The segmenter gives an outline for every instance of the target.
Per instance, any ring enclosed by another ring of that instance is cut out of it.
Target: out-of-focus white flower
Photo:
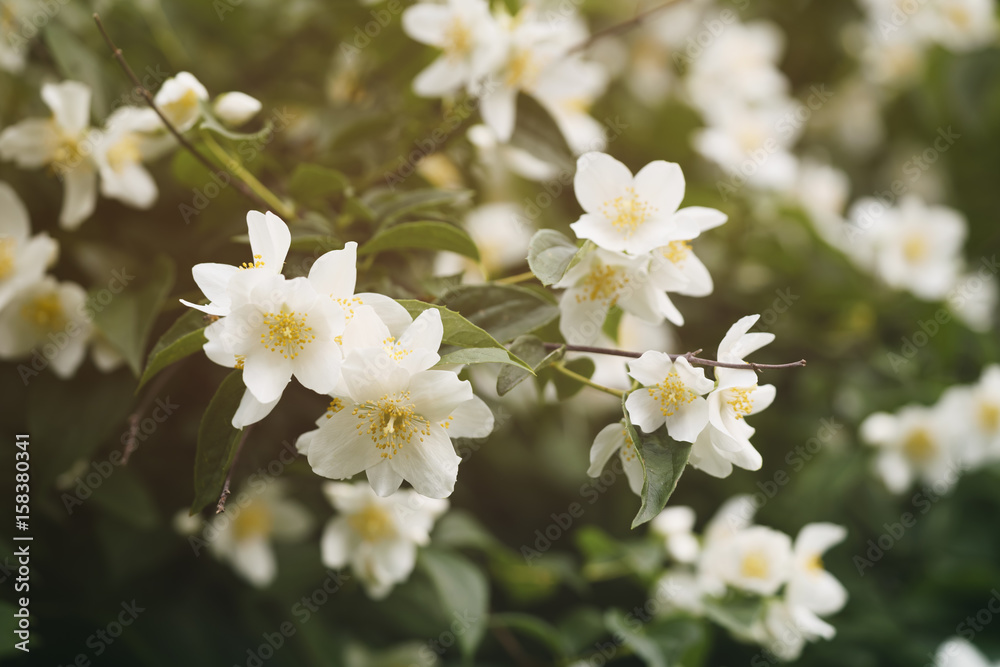
[[[817,617],[833,614],[841,610],[847,601],[847,593],[842,584],[823,567],[822,556],[828,549],[844,540],[847,532],[842,526],[826,523],[812,523],[803,527],[796,538],[793,548],[792,568],[785,594],[785,600],[798,624],[799,628],[810,637],[818,636],[830,639],[835,633],[834,628]]]
[[[970,386],[953,386],[946,390],[934,409],[942,414],[947,415],[951,425],[949,436],[953,441],[949,444],[953,451],[953,457],[958,458],[970,467],[982,465],[1000,459],[1000,365],[991,365],[984,370],[978,382]]]
[[[154,98],[155,103],[174,127],[183,132],[193,127],[202,115],[201,103],[209,99],[208,91],[194,75],[188,72],[180,72],[175,76],[168,79],[161,86]]]
[[[602,124],[589,115],[588,111],[592,103],[603,94],[608,82],[608,76],[603,66],[593,62],[587,62],[578,57],[570,57],[562,60],[547,69],[540,77],[535,89],[534,96],[551,114],[574,154],[603,150],[607,144]]]
[[[600,477],[608,461],[615,453],[619,455],[623,469],[629,484],[630,489],[637,495],[641,493],[644,477],[642,465],[637,456],[634,445],[629,437],[623,422],[619,421],[603,428],[596,437],[590,451],[590,464],[587,473],[590,477]]]
[[[1000,302],[1000,288],[995,275],[981,272],[967,274],[959,279],[955,287],[948,296],[948,305],[951,311],[972,330],[981,333],[992,331],[996,317],[998,300]]]
[[[996,3],[992,0],[932,0],[926,7],[926,12],[922,10],[914,17],[918,24],[917,29],[923,32],[928,38],[952,51],[961,52],[976,50],[995,43],[997,35]]]
[[[405,479],[422,495],[435,498],[447,497],[453,490],[460,460],[451,443],[451,437],[486,437],[492,431],[494,419],[489,407],[472,393],[471,385],[450,371],[410,369],[397,362],[408,350],[379,341],[376,347],[354,349],[344,362],[342,375],[347,395],[338,396],[337,410],[316,430],[300,436],[299,450],[307,452],[309,462],[315,473],[334,479],[345,479],[365,470],[374,491],[384,496],[394,493]],[[415,324],[424,332],[415,347],[434,349],[440,346],[440,334],[431,336],[432,329]]]
[[[647,254],[651,249],[668,245],[672,241],[689,240],[698,236],[700,231],[725,222],[726,215],[714,209],[694,206],[678,210],[685,193],[685,178],[678,164],[661,161],[650,162],[634,176],[624,164],[604,153],[592,152],[579,157],[574,183],[575,194],[585,214],[571,226],[578,237],[592,240],[602,249],[639,255]]]
[[[706,549],[702,561],[704,570],[711,577],[741,590],[766,596],[774,594],[788,579],[792,561],[792,548],[791,539],[783,533],[763,526],[751,526],[738,531],[722,544],[713,544],[711,549]]]
[[[95,209],[97,190],[97,172],[91,157],[88,143],[91,91],[85,84],[73,81],[66,81],[56,84],[44,84],[41,93],[42,99],[54,114],[50,119],[31,118],[6,128],[0,134],[0,159],[12,160],[21,168],[30,169],[48,166],[63,179],[65,193],[60,218],[60,225],[70,230],[78,227]]]
[[[0,4],[0,61],[0,69],[16,74],[20,73],[24,69],[29,39],[24,35],[29,34],[24,28],[26,24],[32,29],[30,34],[34,35],[39,31],[31,25],[26,16],[28,10],[33,8],[33,4],[22,0],[3,0]]]
[[[523,149],[507,144],[500,143],[495,133],[487,125],[479,124],[471,127],[467,134],[469,141],[476,147],[480,163],[485,167],[487,173],[483,179],[483,185],[487,188],[495,187],[498,181],[509,180],[507,171],[529,180],[543,181],[555,178],[559,172],[558,167],[542,160]],[[498,194],[505,196],[509,193],[503,188]]]
[[[30,237],[30,223],[27,210],[11,186],[0,180],[0,309],[7,305],[19,291],[41,279],[47,268],[53,264],[58,254],[58,243],[44,232]]]
[[[101,192],[103,196],[115,199],[135,208],[148,209],[155,203],[158,193],[156,183],[142,163],[154,159],[174,147],[175,143],[173,137],[158,131],[163,127],[161,121],[151,108],[121,107],[110,116],[96,144],[94,157],[101,177]]]
[[[599,338],[604,321],[610,308],[615,305],[651,324],[661,324],[665,318],[676,324],[683,324],[683,318],[663,290],[650,279],[648,271],[649,256],[636,258],[598,248],[590,252],[565,274],[556,287],[566,288],[560,299],[560,331],[566,340],[572,344],[589,345]]]
[[[255,492],[253,487],[249,487],[229,500],[225,512],[214,516],[207,524],[204,535],[211,553],[218,559],[229,563],[236,572],[256,587],[264,587],[272,582],[277,573],[277,564],[272,541],[297,541],[303,539],[313,527],[312,517],[302,504],[286,497],[286,488],[280,481],[272,480],[263,491]]]
[[[427,97],[437,97],[454,93],[464,87],[473,87],[494,68],[499,65],[504,55],[504,37],[502,29],[490,13],[489,4],[484,0],[449,0],[446,4],[419,3],[405,10],[402,17],[403,29],[413,40],[439,48],[443,51],[442,55],[416,77],[413,84],[416,94]]]
[[[697,560],[700,550],[700,545],[693,531],[695,520],[694,510],[685,506],[674,506],[665,508],[650,522],[651,530],[664,538],[666,551],[673,559],[681,563],[690,564]]]
[[[650,279],[665,291],[693,297],[703,297],[711,294],[714,288],[712,277],[707,268],[694,253],[690,241],[674,241],[653,251],[650,266]],[[699,222],[700,233],[726,222],[726,216],[714,219],[707,217]]]
[[[783,32],[775,25],[762,20],[746,24],[736,23],[729,26],[692,62],[687,78],[689,93],[696,106],[703,111],[735,104],[741,105],[760,102],[767,103],[787,95],[788,81],[776,66],[784,48]]]
[[[936,491],[944,492],[956,481],[961,463],[962,455],[952,434],[956,427],[953,415],[939,409],[910,405],[902,408],[894,415],[880,412],[871,415],[859,426],[862,441],[881,449],[874,467],[891,492],[898,494],[904,492],[916,478],[934,486]]]
[[[326,526],[321,540],[322,560],[327,567],[340,568],[350,565],[353,572],[361,581],[368,595],[374,599],[384,599],[394,586],[405,581],[414,569],[418,546],[428,545],[433,524],[448,508],[448,500],[426,498],[410,490],[404,490],[388,497],[380,497],[365,483],[354,484],[330,482],[324,485],[324,493],[338,513]]]
[[[665,352],[647,351],[640,358],[629,363],[629,374],[644,386],[630,393],[626,399],[625,406],[633,423],[647,433],[652,433],[665,424],[671,439],[692,443],[708,423],[708,403],[702,396],[714,389],[714,383],[706,378],[703,369],[692,367],[686,358],[679,357],[673,362]]]
[[[501,277],[505,272],[524,263],[533,229],[526,224],[527,219],[519,205],[507,202],[496,202],[483,205],[469,212],[465,219],[465,229],[475,243],[480,255],[479,263],[454,253],[438,253],[435,264],[435,274],[444,276],[464,272],[464,283],[477,283],[489,278]]]
[[[53,370],[61,379],[71,377],[84,359],[92,325],[86,314],[86,292],[81,286],[70,282],[58,283],[53,277],[47,276],[21,289],[0,312],[0,358],[9,359],[24,355],[39,347]]]
[[[1000,667],[1000,661],[991,664],[981,652],[965,639],[957,637],[953,637],[941,645],[936,652],[933,665],[937,667]]]
[[[213,111],[222,121],[231,126],[236,127],[243,125],[256,115],[262,108],[262,103],[254,97],[241,92],[228,92],[219,95],[213,100],[212,107]]]

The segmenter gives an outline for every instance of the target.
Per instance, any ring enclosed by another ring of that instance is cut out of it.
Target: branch
[[[94,12],[93,17],[97,26],[109,48],[113,56],[132,83],[136,91],[140,93],[148,106],[154,110],[169,132],[177,139],[181,146],[191,153],[195,158],[213,174],[217,173],[217,166],[187,140],[180,131],[176,128],[155,103],[153,95],[144,86],[124,58],[122,50],[116,46],[104,26],[98,14]],[[269,205],[233,173],[232,181],[240,193],[255,204],[259,209],[270,210]]]
[[[575,53],[585,50],[601,39],[616,34],[628,31],[639,26],[646,20],[655,14],[677,3],[680,0],[670,0],[647,10],[639,13],[629,20],[611,26],[594,33],[585,41],[571,49],[568,53]]]
[[[226,476],[223,487],[216,509],[216,514],[223,513],[225,509],[226,502],[231,492],[230,489],[231,478],[241,451],[247,439],[249,434],[252,429],[252,425],[246,427],[234,453],[232,462]]]
[[[121,465],[126,465],[132,455],[138,448],[137,438],[143,416],[148,410],[162,388],[176,372],[178,366],[174,365],[162,372],[148,389],[144,399],[128,418],[129,429],[122,455]]]
[[[701,350],[691,352],[667,355],[673,360],[684,358],[693,365],[734,369],[747,369],[759,372],[765,370],[804,367],[807,363],[805,359],[783,364],[763,364],[750,362],[741,364],[730,363],[700,358],[696,356]],[[642,357],[642,353],[589,346],[583,346],[544,342],[544,347],[548,350],[554,350],[563,349],[568,351],[636,358]]]

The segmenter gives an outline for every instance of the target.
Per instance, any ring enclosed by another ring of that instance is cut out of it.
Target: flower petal
[[[327,252],[315,261],[309,272],[309,280],[320,294],[328,295],[333,298],[340,299],[351,297],[354,293],[356,283],[357,243],[352,241],[345,244],[344,249]]]
[[[471,400],[459,404],[449,415],[450,422],[446,429],[450,438],[483,438],[489,436],[494,427],[494,416],[488,405],[480,398],[474,396]]]
[[[429,435],[424,435],[421,441],[415,440],[400,448],[390,460],[393,469],[411,484],[419,494],[432,498],[445,498],[452,494],[457,476],[460,457],[456,454],[451,442],[444,430],[435,424],[431,424]]]
[[[358,429],[360,422],[351,412],[349,406],[333,415],[313,436],[307,452],[308,461],[314,472],[322,476],[334,479],[346,479],[381,462],[382,458],[371,436],[362,429]]]
[[[590,465],[586,473],[591,477],[599,477],[611,456],[623,447],[625,435],[623,435],[624,427],[621,422],[615,422],[603,428],[596,436],[590,451]]]
[[[685,195],[685,180],[679,164],[658,160],[645,165],[635,176],[634,185],[636,196],[649,205],[657,216],[667,217],[672,215],[678,208]]]
[[[257,211],[249,211],[247,215],[247,222],[252,253],[255,259],[259,255],[265,266],[277,273],[281,271],[289,249],[291,240],[290,232],[287,224],[272,212],[261,213]]]
[[[371,467],[366,470],[367,478],[370,485],[376,494],[381,497],[386,497],[395,493],[399,488],[404,479],[391,466],[388,460],[382,460],[381,462]]]
[[[81,164],[65,172],[64,177],[64,199],[59,220],[61,227],[70,230],[75,229],[92,214],[96,204],[97,192],[97,172],[88,164]]]
[[[603,209],[617,198],[627,195],[627,189],[633,186],[633,178],[631,172],[624,164],[607,154],[598,152],[588,152],[578,158],[577,169],[574,179],[574,190],[578,201],[586,213],[602,218],[606,217]]]

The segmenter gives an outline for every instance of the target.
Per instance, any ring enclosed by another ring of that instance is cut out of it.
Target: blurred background
[[[563,175],[583,145],[607,151],[635,171],[656,158],[680,163],[688,183],[684,204],[721,208],[730,220],[693,243],[715,282],[711,297],[673,299],[687,322],[651,328],[615,311],[604,331],[624,349],[703,350],[709,359],[732,322],[754,312],[777,340],[753,357],[764,364],[808,359],[806,368],[766,371],[761,379],[778,387],[774,405],[751,420],[764,467],[718,479],[688,468],[669,504],[694,508],[698,533],[728,497],[756,493],[756,521],[794,536],[807,523],[822,521],[846,526],[848,538],[824,555],[823,564],[850,593],[845,609],[828,618],[837,636],[806,645],[796,665],[924,666],[947,638],[962,634],[995,662],[1000,652],[989,601],[1000,598],[998,440],[941,484],[913,458],[914,479],[894,489],[859,427],[870,414],[924,405],[954,430],[943,446],[961,451],[976,417],[967,401],[938,406],[949,388],[975,385],[1000,355],[996,318],[1000,145],[1000,63],[993,1],[681,0],[645,20],[603,33],[660,4],[583,0],[538,5],[544,19],[586,45],[581,55],[598,69],[581,100],[599,130],[553,112],[544,92],[521,91],[512,140],[500,141],[467,97],[421,98],[411,83],[440,53],[405,34],[400,16],[408,3],[235,0],[3,2],[0,129],[49,113],[38,93],[43,83],[74,79],[90,86],[95,126],[125,101],[139,104],[90,17],[97,10],[138,76],[152,91],[177,72],[191,71],[212,94],[241,90],[262,102],[259,114],[223,145],[274,194],[301,207],[286,273],[301,276],[321,252],[371,238],[387,221],[442,220],[463,226],[480,248],[481,264],[429,250],[390,250],[360,264],[358,290],[431,301],[460,280],[475,282],[526,272],[527,242],[535,228],[569,229],[581,211]],[[577,394],[544,375],[499,398],[491,365],[464,371],[495,412],[497,427],[489,439],[457,442],[464,459],[450,510],[437,524],[430,543],[456,575],[450,590],[422,565],[384,601],[372,601],[352,578],[341,581],[320,563],[319,534],[334,514],[306,460],[281,458],[329,402],[294,384],[279,409],[254,429],[231,474],[235,494],[267,467],[313,518],[302,540],[276,543],[277,575],[266,586],[254,586],[190,538],[195,454],[200,419],[226,372],[198,352],[134,392],[149,349],[185,311],[177,298],[199,299],[190,270],[198,262],[242,263],[247,201],[179,149],[146,164],[159,191],[155,204],[143,211],[102,196],[79,230],[59,227],[62,183],[52,174],[0,161],[0,176],[24,201],[34,233],[48,232],[60,245],[51,276],[81,284],[98,303],[116,270],[135,277],[99,316],[93,354],[65,379],[20,354],[0,365],[5,460],[14,462],[13,433],[31,435],[31,654],[12,649],[14,541],[0,540],[4,664],[225,665],[598,664],[618,614],[642,605],[666,566],[662,537],[629,525],[640,503],[620,474],[588,478],[589,449],[598,430],[621,417],[618,400],[585,388]],[[717,622],[683,615],[650,624],[611,657],[610,663],[720,667],[778,663],[758,646],[736,640]],[[960,243],[933,267],[897,265],[943,249],[929,231],[919,253],[901,237],[906,215],[915,224],[944,216],[961,224]],[[624,361],[608,357],[576,366],[607,384],[625,386]],[[552,317],[534,332],[546,340],[561,340]],[[557,523],[573,502],[584,508],[567,528]],[[110,345],[121,363],[100,363],[100,346]],[[132,436],[137,447],[125,466],[117,455]],[[3,499],[14,497],[12,472],[0,480]],[[473,657],[462,657],[469,635],[482,635]],[[113,622],[135,615],[117,637]],[[436,128],[444,138],[423,148]]]

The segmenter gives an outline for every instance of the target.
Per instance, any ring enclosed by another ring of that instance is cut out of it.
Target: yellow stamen
[[[769,570],[767,559],[764,555],[758,552],[752,552],[744,556],[741,567],[741,574],[747,578],[763,579],[768,576]]]
[[[392,518],[384,508],[374,504],[369,504],[361,510],[351,515],[347,519],[348,524],[364,541],[373,542],[392,537],[397,533]]]
[[[424,436],[430,436],[430,424],[426,419],[417,414],[408,391],[384,395],[376,400],[368,401],[354,408],[352,414],[358,418],[357,430],[369,435],[383,459],[390,459],[415,437],[422,443]]]
[[[445,29],[444,36],[444,44],[443,49],[448,58],[452,60],[460,60],[470,53],[473,45],[473,41],[471,31],[459,17],[454,17]]]
[[[753,392],[756,387],[751,387],[733,388],[728,390],[729,399],[726,403],[734,410],[736,419],[741,419],[750,414],[753,410],[753,402],[750,394]]]
[[[926,462],[934,456],[936,450],[936,446],[931,436],[927,430],[923,428],[918,428],[910,433],[904,441],[903,446],[903,452],[909,459],[915,462],[920,463]]]
[[[630,281],[623,268],[606,265],[599,265],[588,274],[583,282],[583,292],[576,295],[577,302],[590,301],[609,301],[610,305],[614,305],[617,301],[619,291]]]
[[[39,296],[22,306],[21,313],[22,317],[39,329],[49,331],[56,331],[65,328],[67,321],[60,299],[56,291]]]
[[[0,239],[0,280],[6,278],[14,271],[16,256],[17,241],[12,237],[4,237]]]
[[[273,517],[267,506],[259,500],[255,500],[239,510],[239,514],[233,519],[233,529],[236,540],[240,541],[259,536],[268,536],[271,532],[273,524]]]
[[[646,388],[648,395],[654,399],[659,405],[661,416],[672,416],[683,405],[690,403],[696,398],[696,394],[687,388],[680,379],[676,371],[672,371],[662,382],[655,386]]]
[[[903,243],[903,253],[906,261],[913,264],[918,263],[925,258],[929,250],[928,244],[924,238],[919,236],[911,236]]]
[[[258,254],[253,256],[253,263],[242,263],[239,269],[242,270],[265,267],[265,263],[262,259],[262,255]]]
[[[979,406],[977,417],[982,430],[988,433],[994,433],[1000,430],[1000,405],[993,403],[982,402]]]
[[[141,161],[141,155],[138,138],[134,133],[128,133],[112,146],[107,152],[106,157],[110,167],[118,173],[131,164],[137,163]]]
[[[311,333],[313,328],[306,326],[307,314],[297,317],[295,311],[288,312],[284,311],[277,313],[265,313],[263,323],[268,326],[268,333],[261,333],[261,343],[272,352],[279,352],[286,359],[295,359],[301,351],[305,349],[306,345],[316,339],[316,335]]]
[[[638,197],[633,187],[626,189],[627,195],[617,197],[604,203],[601,208],[603,215],[610,220],[615,229],[625,234],[626,238],[630,238],[638,229],[644,223],[656,213],[657,209]]]
[[[686,260],[692,249],[689,241],[674,241],[667,246],[661,249],[661,252],[667,260],[675,264],[681,265]]]

